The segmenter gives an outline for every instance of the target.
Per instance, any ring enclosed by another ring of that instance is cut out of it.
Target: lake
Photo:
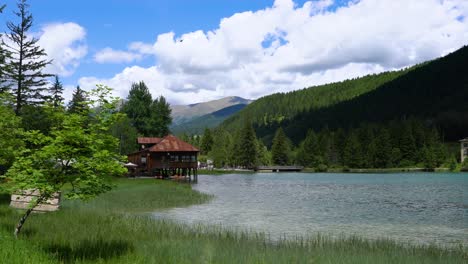
[[[165,218],[190,224],[220,225],[232,229],[248,230],[269,233],[272,239],[283,237],[306,236],[320,233],[334,237],[342,235],[356,235],[371,239],[380,238],[388,238],[403,242],[452,246],[462,243],[468,246],[468,173],[451,174],[445,173],[356,174],[300,173],[260,173],[258,174],[231,174],[219,176],[200,175],[198,183],[193,185],[194,189],[214,195],[214,199],[210,203],[184,208],[177,208],[154,213],[156,218]]]

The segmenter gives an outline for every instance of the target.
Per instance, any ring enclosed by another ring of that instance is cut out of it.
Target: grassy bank
[[[191,190],[190,185],[148,179],[144,180],[120,180],[116,189],[88,203],[66,201],[59,212],[44,214],[34,214],[25,225],[21,239],[15,241],[11,235],[15,223],[19,217],[19,213],[7,207],[8,195],[1,196],[0,215],[0,259],[8,261],[2,263],[466,263],[467,255],[462,250],[448,251],[432,247],[414,246],[403,246],[390,241],[369,241],[356,238],[345,238],[335,241],[320,236],[292,241],[271,242],[263,234],[232,232],[217,227],[197,226],[188,226],[168,221],[152,219],[146,212],[174,207],[181,207],[196,203],[206,202],[211,197]]]

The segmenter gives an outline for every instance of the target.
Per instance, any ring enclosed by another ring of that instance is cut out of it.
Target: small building
[[[460,140],[461,146],[461,162],[462,164],[467,157],[468,159],[468,138],[467,138]]]
[[[198,163],[197,161],[199,149],[181,140],[173,135],[169,135],[162,138],[150,137],[143,137],[137,138],[137,142],[140,147],[139,151],[129,154],[128,155],[128,161],[137,165],[135,173],[138,175],[143,175],[154,176],[163,178],[172,177],[181,177],[189,179],[197,180],[197,171]]]

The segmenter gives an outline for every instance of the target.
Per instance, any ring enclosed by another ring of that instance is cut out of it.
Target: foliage
[[[166,136],[169,132],[169,127],[172,122],[171,109],[165,98],[161,96],[157,98],[153,101],[151,94],[145,83],[142,81],[138,83],[133,83],[126,101],[123,106],[122,111],[129,117],[132,122],[132,124],[137,130],[140,135],[154,137],[161,137]]]
[[[72,99],[69,103],[68,108],[68,112],[73,113],[83,113],[87,111],[89,106],[88,97],[87,93],[79,87],[78,85],[73,93],[72,98]]]
[[[136,142],[138,135],[136,128],[132,126],[131,121],[126,115],[120,115],[118,119],[111,127],[110,130],[111,134],[116,138],[119,139],[119,143],[118,152],[122,155],[132,153],[138,150],[138,146]]]
[[[64,101],[63,95],[63,91],[64,91],[63,85],[60,81],[58,75],[55,75],[54,81],[53,85],[49,88],[49,92],[50,96],[49,95],[49,100],[52,104],[54,108],[57,108],[62,106]]]
[[[123,174],[126,170],[119,163],[123,158],[116,152],[118,140],[107,132],[120,116],[115,112],[116,100],[107,96],[111,90],[105,87],[99,86],[90,94],[98,99],[89,101],[89,107],[93,105],[98,106],[97,110],[93,110],[91,115],[84,114],[66,113],[62,111],[54,110],[55,119],[59,121],[50,131],[48,136],[38,131],[28,131],[23,134],[26,145],[4,177],[9,180],[9,188],[12,193],[23,190],[37,190],[41,195],[36,201],[32,201],[31,208],[60,190],[68,183],[73,187],[66,193],[66,197],[72,199],[89,199],[109,190],[111,186],[109,180],[111,176]],[[21,221],[16,233],[21,229]],[[29,209],[25,216],[29,216]]]
[[[17,117],[11,107],[7,105],[4,100],[0,100],[0,175],[2,175],[13,163],[15,159],[19,152],[23,149],[24,145],[22,139],[22,135],[23,131],[21,127],[21,118]]]
[[[171,109],[169,104],[163,96],[160,96],[151,103],[150,109],[150,113],[149,118],[146,122],[146,135],[150,136],[163,137],[169,134],[169,127],[172,122]]]
[[[203,134],[201,144],[201,150],[202,154],[206,154],[210,152],[212,149],[214,142],[212,134],[210,129],[206,128]]]
[[[288,139],[281,128],[279,128],[276,132],[275,136],[273,140],[272,153],[272,160],[273,164],[278,165],[288,165],[289,163],[290,146],[289,145]]]
[[[15,97],[15,110],[18,115],[21,111],[21,109],[24,105],[42,103],[46,98],[43,93],[46,89],[45,86],[47,83],[46,78],[52,76],[43,72],[44,68],[52,62],[46,59],[46,52],[37,44],[38,39],[32,36],[30,31],[33,24],[33,18],[31,14],[28,10],[29,6],[25,0],[19,0],[17,5],[18,11],[14,14],[19,18],[19,22],[15,23],[10,21],[6,23],[10,32],[6,36],[8,41],[2,41],[2,45],[6,47],[8,57],[7,62],[9,65],[4,72],[5,78],[9,84],[10,91]]]
[[[236,155],[239,166],[247,168],[251,168],[257,164],[257,148],[256,143],[257,139],[253,128],[250,120],[246,119],[244,122],[244,126],[240,132],[239,135],[238,141],[236,140],[238,143],[233,152],[235,156]]]

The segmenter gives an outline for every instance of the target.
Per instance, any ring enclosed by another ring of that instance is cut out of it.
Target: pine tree
[[[239,165],[246,168],[251,168],[257,163],[256,158],[257,158],[256,135],[251,122],[248,118],[244,124],[244,126],[240,132],[240,136],[238,148],[236,149],[237,153],[236,154],[238,161]]]
[[[0,93],[2,93],[9,90],[9,85],[6,81],[6,77],[5,74],[8,70],[8,68],[10,65],[6,63],[6,59],[8,56],[8,51],[4,49],[3,45],[0,45]],[[1,7],[0,5],[0,14],[3,13],[3,9],[4,9],[6,5],[2,5]],[[0,34],[0,39],[3,39],[3,34]]]
[[[316,167],[322,163],[321,155],[322,157],[322,155],[320,147],[316,133],[312,130],[309,130],[306,137],[303,142],[301,151],[299,151],[298,155],[299,155],[298,159],[300,160],[302,165],[312,167]]]
[[[211,133],[211,130],[207,128],[205,128],[204,133],[202,137],[201,146],[201,150],[202,154],[207,154],[212,150],[213,142],[213,137]]]
[[[36,104],[41,103],[46,99],[43,93],[47,88],[45,86],[47,83],[46,78],[52,76],[43,72],[44,68],[51,63],[51,60],[44,59],[47,55],[44,50],[37,45],[38,39],[31,36],[30,30],[33,24],[33,18],[28,10],[29,6],[25,0],[20,0],[18,4],[18,11],[14,14],[19,17],[20,21],[16,24],[12,22],[7,22],[7,26],[10,32],[6,36],[9,41],[2,43],[8,51],[8,62],[9,66],[4,74],[11,87],[10,91],[15,97],[15,110],[16,114],[20,113],[23,106],[29,104]]]
[[[142,120],[144,123],[145,130],[145,135],[149,136],[164,137],[170,133],[169,127],[172,123],[171,110],[170,106],[164,97],[160,95],[160,97],[154,100],[150,106],[150,114],[148,118],[143,118]]]
[[[49,90],[50,98],[51,103],[52,103],[54,108],[59,108],[57,107],[62,106],[64,99],[62,95],[63,95],[63,86],[59,79],[58,75],[55,75],[55,80],[52,86]]]
[[[276,132],[273,141],[272,150],[272,160],[273,164],[278,165],[285,165],[289,164],[289,155],[290,149],[288,139],[285,134],[282,128],[280,127]]]
[[[345,165],[350,167],[351,168],[360,168],[362,165],[362,159],[363,161],[362,154],[361,145],[359,141],[358,137],[355,131],[352,131],[349,136],[346,143],[344,150],[344,157]]]
[[[401,132],[400,142],[399,147],[401,151],[403,164],[402,165],[406,166],[415,162],[416,158],[416,144],[411,127],[409,124],[405,123]]]
[[[390,134],[387,129],[383,128],[382,128],[376,138],[375,145],[376,143],[376,149],[374,166],[378,168],[386,168],[391,166],[392,161],[391,153],[392,155],[392,148]]]
[[[68,108],[68,112],[71,113],[80,113],[83,111],[89,110],[86,103],[88,99],[87,100],[87,95],[85,91],[80,88],[80,86],[77,86],[72,96],[72,100],[69,103]]]
[[[139,134],[146,136],[150,136],[152,131],[148,131],[149,127],[147,123],[151,116],[151,107],[153,102],[152,97],[150,93],[148,88],[144,82],[140,82],[138,83],[133,83],[130,90],[125,103],[123,107],[123,111],[131,120],[133,125],[137,130]]]

